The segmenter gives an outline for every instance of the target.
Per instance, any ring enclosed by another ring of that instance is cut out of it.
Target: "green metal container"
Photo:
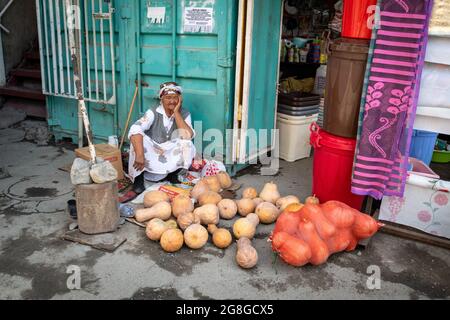
[[[276,88],[277,84],[280,34],[281,0],[109,0],[80,0],[77,9],[80,17],[79,25],[82,42],[82,55],[83,87],[95,142],[105,142],[110,135],[122,136],[135,89],[135,82],[140,86],[130,125],[149,108],[159,103],[158,96],[160,82],[175,80],[184,87],[184,99],[183,106],[191,112],[196,132],[201,128],[203,132],[212,127],[223,132],[223,142],[225,146],[226,129],[236,128],[235,91],[235,80],[238,31],[238,18],[244,3],[252,8],[252,27],[251,42],[246,37],[242,43],[251,47],[248,92],[248,106],[244,109],[247,128],[262,129],[273,129],[275,124]],[[37,8],[44,91],[47,95],[48,123],[57,140],[68,138],[78,143],[78,111],[71,77],[72,65],[68,55],[66,36],[69,21],[63,0],[37,0]],[[256,149],[250,145],[246,146],[245,155],[249,156],[270,146],[271,142],[261,140]],[[204,21],[203,28],[192,26],[193,14],[199,15],[198,21]],[[204,148],[210,142],[200,140]],[[229,149],[237,145],[227,143]]]

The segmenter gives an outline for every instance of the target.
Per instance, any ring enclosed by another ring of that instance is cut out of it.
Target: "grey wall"
[[[5,70],[6,74],[21,61],[24,52],[29,49],[34,39],[37,39],[37,29],[35,5],[35,0],[15,0],[3,16],[2,23],[6,28],[10,30],[10,35],[1,30],[3,43],[3,51],[5,63]],[[0,12],[8,2],[8,0],[0,0]]]

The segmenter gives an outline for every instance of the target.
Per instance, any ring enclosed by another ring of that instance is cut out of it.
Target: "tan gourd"
[[[171,200],[170,199],[167,193],[157,190],[153,190],[155,191],[150,191],[144,194],[144,207],[149,208],[156,204],[157,203],[164,201],[168,202]]]
[[[219,193],[221,190],[222,189],[218,178],[217,176],[207,176],[202,179],[207,183],[207,184],[210,189],[215,192]]]
[[[184,233],[184,241],[187,246],[192,249],[198,249],[204,246],[208,240],[208,233],[206,229],[202,225],[198,224],[193,224],[186,228],[186,229]]]
[[[210,190],[210,189],[207,183],[204,179],[201,179],[193,188],[190,193],[190,196],[195,199],[198,200],[199,196],[205,192]]]
[[[150,220],[146,227],[146,233],[147,237],[151,240],[156,241],[160,240],[161,237],[164,232],[169,229],[177,228],[177,224],[172,220],[167,221],[167,222],[162,220],[158,218],[153,218],[155,219]]]
[[[239,266],[246,269],[252,268],[257,264],[258,260],[258,255],[256,250],[252,245],[250,239],[243,237],[237,241],[237,246],[236,261]]]
[[[254,202],[252,199],[246,198],[242,198],[244,199],[237,200],[236,202],[239,214],[244,217],[251,213],[254,213],[255,207],[256,207]]]
[[[248,187],[243,190],[243,192],[242,197],[245,198],[253,199],[259,196],[256,189],[252,187]]]
[[[258,197],[256,198],[254,198],[253,201],[255,203],[255,207],[257,207],[260,203],[264,202],[264,200]]]
[[[179,229],[167,229],[162,235],[160,240],[160,244],[163,249],[167,252],[175,252],[181,249],[182,245],[183,247],[184,239],[183,232]]]
[[[232,186],[232,180],[226,171],[222,171],[218,173],[217,176],[218,179],[222,189],[226,189]]]
[[[305,204],[319,204],[319,199],[314,195],[312,196],[310,196],[305,199]]]
[[[259,223],[259,219],[257,215],[253,213],[252,213],[247,216],[248,217],[237,219],[233,226],[233,232],[234,236],[238,239],[242,237],[245,237],[251,239],[255,236],[256,228]]]
[[[167,219],[166,223],[169,228],[170,229],[174,229],[178,228],[178,225],[176,220],[172,219],[168,220]]]
[[[154,218],[159,218],[162,220],[167,220],[170,218],[171,214],[171,205],[167,202],[164,201],[162,202],[157,203],[150,208],[137,209],[136,211],[135,218],[138,222],[144,222]]]
[[[276,202],[276,206],[282,211],[289,205],[293,203],[300,203],[300,201],[297,196],[289,195],[284,197],[279,198]]]
[[[222,199],[222,198],[217,192],[211,191],[205,191],[198,199],[199,205],[202,206],[206,204],[212,204],[217,205]]]
[[[304,205],[300,203],[291,203],[293,204],[289,204],[284,210],[284,211],[291,212],[298,212]]]
[[[222,199],[217,205],[219,210],[220,218],[228,220],[234,218],[234,217],[237,213],[237,207],[236,202],[230,199]]]
[[[194,210],[194,214],[199,216],[200,218],[201,224],[207,225],[212,224],[218,224],[220,218],[219,214],[219,210],[217,206],[213,204],[206,204],[206,205],[199,207]]]
[[[226,229],[222,228],[217,228],[217,226],[213,224],[209,224],[211,225],[208,225],[208,230],[211,235],[212,235],[212,239],[215,246],[222,249],[226,248],[230,245],[232,241],[232,237],[230,232]]]
[[[276,202],[280,197],[280,195],[276,184],[272,182],[270,182],[265,184],[259,196],[261,198],[266,202],[270,202],[274,204],[276,203]]]
[[[187,229],[186,228],[193,224],[198,223],[200,223],[200,217],[192,212],[188,212],[190,213],[184,213],[179,215],[177,219],[177,222],[179,226],[183,231]]]
[[[258,216],[261,223],[268,224],[275,222],[278,217],[280,212],[278,208],[273,204],[269,202],[264,202],[260,204],[256,208],[255,212]]]
[[[177,218],[180,214],[192,212],[194,210],[194,206],[189,196],[183,195],[180,194],[173,199],[172,204],[172,214]]]

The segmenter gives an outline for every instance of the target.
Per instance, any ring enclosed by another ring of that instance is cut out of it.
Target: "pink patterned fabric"
[[[403,196],[407,173],[409,146],[415,114],[420,79],[426,47],[428,22],[431,10],[432,0],[381,0],[381,19],[380,26],[376,33],[376,40],[372,42],[372,50],[370,68],[366,70],[367,86],[366,95],[362,105],[363,111],[362,123],[360,129],[352,182],[352,192],[361,195],[370,195],[378,200],[384,195]]]

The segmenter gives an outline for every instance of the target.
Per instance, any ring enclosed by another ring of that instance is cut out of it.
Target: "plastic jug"
[[[317,69],[316,74],[313,92],[315,94],[321,95],[319,96],[324,97],[324,93],[326,82],[327,65],[323,64]]]

